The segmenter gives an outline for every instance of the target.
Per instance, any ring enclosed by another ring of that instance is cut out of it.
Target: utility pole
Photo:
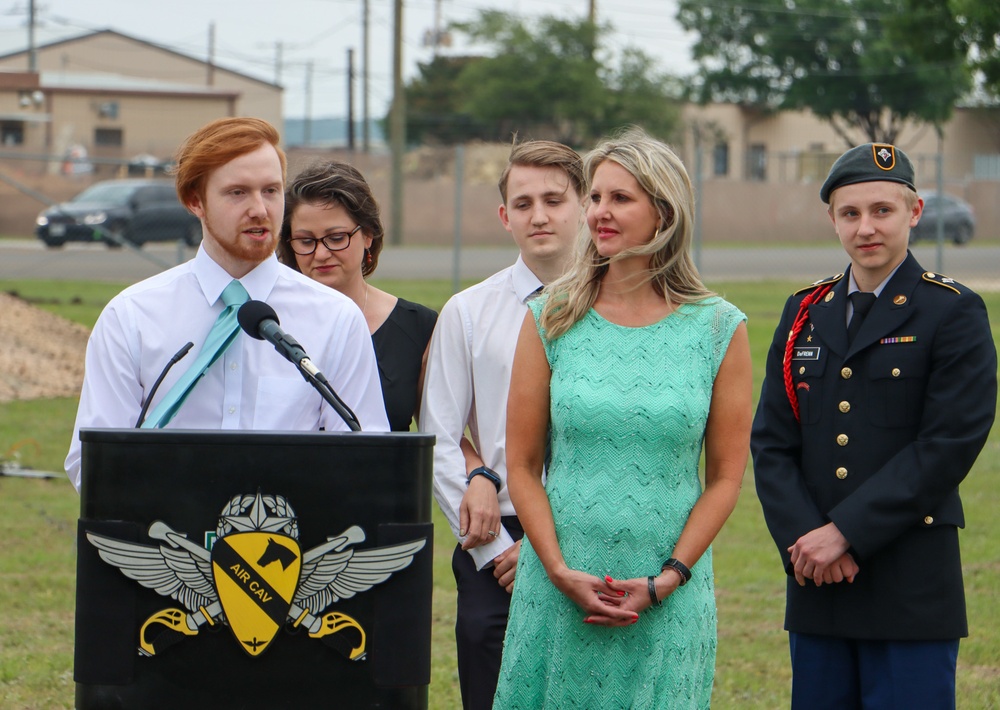
[[[35,29],[36,23],[35,4],[34,0],[29,0],[28,37],[28,58],[29,64],[28,68],[30,72],[37,72],[37,54],[35,38]]]
[[[313,63],[310,59],[306,65],[305,90],[305,112],[303,125],[304,129],[303,136],[303,145],[307,146],[311,144],[312,101],[312,83]]]
[[[597,15],[596,0],[589,0],[588,21],[593,29],[593,33],[588,50],[588,54],[590,59],[593,61],[596,49],[596,29]]]
[[[434,5],[433,26],[424,32],[423,41],[423,47],[431,47],[433,56],[436,59],[439,55],[439,48],[451,46],[451,40],[450,33],[442,27],[442,0],[435,0]]]
[[[442,36],[441,29],[441,0],[435,0],[434,8],[433,39],[433,56],[437,58]]]
[[[370,150],[369,85],[369,0],[362,0],[363,7],[362,16],[362,61],[363,65],[362,70],[362,133],[363,151],[367,154]]]
[[[214,86],[214,67],[215,45],[215,21],[209,23],[208,40],[208,55],[206,65],[206,82],[208,86]]]
[[[347,48],[347,147],[352,153],[355,149],[354,103],[354,94],[353,90],[354,76],[354,48]]]
[[[403,185],[402,164],[405,147],[405,100],[402,74],[403,0],[394,0],[394,13],[393,98],[391,107],[390,126],[392,160],[391,181],[391,211],[390,244],[399,246],[402,242],[403,210]]]

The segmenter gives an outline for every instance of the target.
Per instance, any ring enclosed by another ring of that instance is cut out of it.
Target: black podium
[[[77,710],[184,708],[268,709],[293,708],[426,708],[429,685],[433,530],[431,522],[432,436],[416,434],[245,432],[83,429],[81,507],[79,523],[74,677]]]

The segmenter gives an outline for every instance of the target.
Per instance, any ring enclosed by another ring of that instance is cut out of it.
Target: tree
[[[995,98],[1000,98],[1000,3],[980,0],[952,0],[951,4],[967,41],[973,49],[971,59],[972,67],[981,73],[982,87]]]
[[[477,57],[446,57],[440,55],[425,63],[418,63],[419,76],[406,86],[407,123],[406,132],[409,141],[417,143],[440,143],[447,144],[478,139],[489,139],[490,129],[461,108],[462,97],[455,87],[461,72],[471,63],[481,60]]]
[[[516,130],[578,145],[587,138],[587,118],[600,100],[603,88],[598,75],[598,65],[593,55],[596,27],[588,22],[575,22],[549,17],[540,18],[536,32],[531,30],[520,20],[500,11],[483,11],[476,21],[456,25],[456,29],[474,41],[495,49],[494,54],[468,66],[459,77],[458,87],[463,97],[464,108],[477,119],[496,127],[500,140]]]
[[[832,125],[848,146],[856,145],[858,132],[873,142],[894,142],[907,120],[941,125],[950,115],[954,105],[970,86],[970,76],[964,61],[968,45],[946,0],[756,0],[752,3],[718,0],[708,3],[698,0],[679,0],[678,19],[684,28],[700,33],[693,52],[700,68],[695,95],[700,100],[742,101],[766,109],[809,109]]]
[[[576,147],[587,145],[601,135],[627,124],[641,124],[652,134],[667,138],[677,125],[677,84],[658,72],[652,59],[638,50],[626,49],[617,56],[597,45],[600,28],[586,20],[573,21],[546,16],[533,21],[530,28],[520,18],[498,11],[482,11],[475,21],[453,25],[452,29],[490,51],[488,56],[441,59],[420,65],[420,76],[407,87],[407,99],[413,118],[407,129],[412,135],[450,143],[475,138],[508,141],[514,132],[526,137],[554,139]]]
[[[657,70],[654,60],[648,55],[634,48],[625,48],[617,65],[606,66],[601,75],[605,89],[603,115],[594,125],[595,135],[605,134],[618,127],[631,124],[640,125],[650,134],[668,138],[676,131],[680,123],[680,98],[685,91],[679,78],[669,76]]]

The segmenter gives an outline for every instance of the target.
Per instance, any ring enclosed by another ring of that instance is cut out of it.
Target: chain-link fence
[[[728,166],[716,149],[710,148],[684,158],[697,191],[695,259],[707,278],[788,278],[805,283],[842,270],[847,262],[817,191],[836,155],[759,154],[727,157],[740,165],[757,164],[764,166],[763,180],[744,179],[731,161]],[[0,236],[39,237],[46,243],[73,238],[116,246],[132,247],[146,259],[156,262],[155,250],[139,248],[150,241],[167,241],[177,245],[177,253],[157,262],[163,268],[188,258],[201,233],[197,221],[175,201],[172,182],[161,165],[108,159],[66,160],[64,156],[27,156],[0,152]],[[514,245],[496,217],[500,197],[495,183],[509,153],[510,145],[474,144],[460,147],[423,147],[409,151],[404,162],[403,213],[403,246],[434,250],[430,262],[418,267],[411,250],[399,278],[438,278],[442,267],[454,280],[480,277],[494,265],[472,267],[484,260],[475,252],[493,247],[497,269],[512,261],[509,251]],[[968,260],[970,268],[992,263],[969,250],[1000,244],[1000,180],[942,176],[943,192],[963,199],[970,207],[976,221],[967,246],[957,246],[947,231],[914,247],[925,267],[960,277]],[[114,180],[126,180],[125,187],[132,189],[150,178],[159,186],[161,199],[150,199],[151,208],[136,196],[129,228],[110,220],[111,210],[71,209],[72,198]],[[391,173],[389,156],[325,150],[292,150],[289,155],[289,178],[316,160],[342,160],[356,165],[370,182],[388,222],[390,211]],[[934,184],[937,155],[913,155],[922,188]],[[59,217],[42,213],[52,204],[61,204]],[[388,252],[379,275],[387,275],[393,260]]]

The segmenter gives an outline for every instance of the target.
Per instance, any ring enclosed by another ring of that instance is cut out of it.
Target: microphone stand
[[[272,307],[261,301],[249,300],[240,307],[237,316],[241,329],[253,338],[270,342],[280,355],[294,364],[306,380],[340,416],[351,431],[360,432],[361,428],[356,416],[340,398],[325,377],[312,362],[296,340],[280,329],[277,315]]]
[[[332,407],[348,426],[351,431],[360,432],[361,428],[356,416],[337,394],[326,378],[312,363],[310,359],[306,358],[296,364],[298,369],[306,381],[314,387],[328,404]]]

